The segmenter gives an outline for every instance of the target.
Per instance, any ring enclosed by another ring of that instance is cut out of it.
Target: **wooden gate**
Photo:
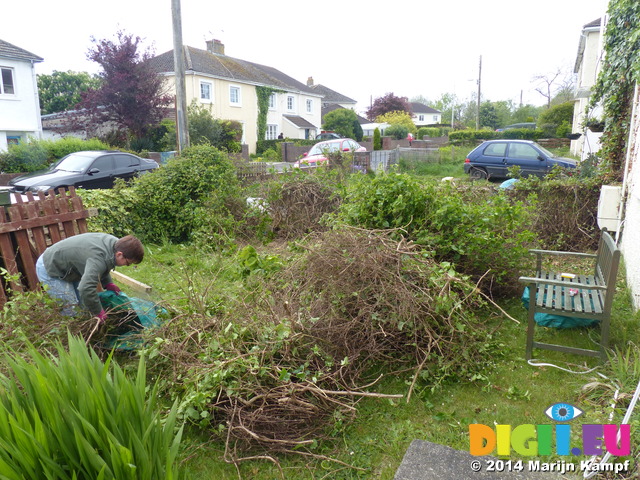
[[[68,191],[61,189],[57,195],[51,189],[46,196],[42,191],[35,197],[31,192],[24,195],[12,193],[15,203],[0,209],[0,266],[6,270],[7,278],[0,281],[0,306],[7,302],[9,291],[21,292],[39,288],[35,267],[37,259],[47,247],[65,238],[88,231],[86,219],[97,214],[97,211],[84,209],[81,198],[76,195],[74,187],[69,187]]]

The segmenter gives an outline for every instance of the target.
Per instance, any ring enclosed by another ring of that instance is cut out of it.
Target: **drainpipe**
[[[43,130],[41,118],[41,113],[38,90],[37,85],[37,77],[35,71],[35,64],[34,60],[30,60],[31,66],[33,83],[34,87],[35,104],[37,115],[36,135],[37,139],[42,139],[43,135]]]

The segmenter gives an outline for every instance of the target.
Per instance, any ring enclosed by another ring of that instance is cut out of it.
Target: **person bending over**
[[[98,283],[105,289],[120,294],[120,288],[113,281],[109,272],[117,266],[126,266],[140,263],[144,256],[144,248],[139,239],[131,234],[119,239],[113,235],[102,233],[82,233],[60,241],[47,248],[38,259],[36,263],[36,273],[41,284],[48,286],[47,292],[50,296],[59,300],[65,305],[63,313],[71,316],[78,304],[103,322],[106,318],[106,313],[102,307],[97,291]]]

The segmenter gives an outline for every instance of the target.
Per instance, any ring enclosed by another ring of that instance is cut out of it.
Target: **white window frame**
[[[214,102],[213,93],[213,83],[208,81],[204,81],[202,79],[199,83],[200,91],[199,95],[200,97],[200,101],[203,103],[212,103]],[[203,96],[203,86],[206,85],[209,87],[209,94],[208,98]]]
[[[0,95],[16,95],[16,86],[15,73],[15,69],[11,67],[0,66]],[[8,72],[11,78],[11,86],[13,91],[9,93],[5,92],[4,80],[5,72]]]
[[[311,114],[312,112],[313,114],[313,100],[311,99],[307,99],[306,102],[306,112]]]
[[[436,124],[439,120],[437,115],[433,115],[433,120]]]
[[[230,85],[229,88],[229,104],[232,106],[240,107],[242,106],[242,102],[241,87],[237,85]],[[237,94],[234,102],[233,93],[234,92]]]
[[[277,139],[278,135],[278,125],[276,124],[269,124],[267,125],[266,136],[265,140],[273,140]]]
[[[289,95],[288,97],[287,95],[287,111],[291,112],[295,111],[295,98],[293,95]]]
[[[419,121],[422,122],[426,119],[425,118],[424,115],[420,114],[418,118]]]
[[[269,109],[274,110],[277,108],[277,93],[274,92],[270,94],[269,101]]]

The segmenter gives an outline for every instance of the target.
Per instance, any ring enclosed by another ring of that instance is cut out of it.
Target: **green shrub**
[[[417,179],[406,174],[391,173],[373,176],[355,176],[348,185],[346,196],[340,208],[339,218],[346,223],[369,229],[387,229],[402,228],[414,239],[417,235],[417,231],[424,225],[427,215],[427,210],[433,203],[433,191],[419,183]]]
[[[423,139],[424,136],[431,137],[439,137],[448,135],[451,130],[451,127],[422,127],[418,129],[417,135],[417,139]]]
[[[99,150],[110,149],[109,145],[97,139],[83,140],[73,137],[66,137],[58,140],[39,140],[33,139],[27,142],[16,145],[10,145],[7,153],[0,154],[0,170],[7,173],[31,172],[45,169],[53,162],[71,153],[86,150]]]
[[[499,133],[492,130],[475,130],[467,129],[463,130],[453,131],[449,133],[449,141],[453,143],[462,143],[475,141],[482,140],[489,140],[499,138]]]
[[[405,125],[397,124],[393,124],[385,129],[385,135],[392,137],[398,140],[405,139],[409,133],[409,129]]]
[[[171,479],[178,478],[179,471],[176,460],[181,438],[181,430],[174,432],[176,413],[175,406],[164,421],[160,416],[156,388],[147,391],[144,359],[140,360],[135,378],[131,379],[110,359],[104,364],[94,352],[89,351],[81,338],[69,338],[69,351],[58,345],[56,360],[41,354],[32,346],[28,360],[16,355],[7,359],[12,373],[1,378],[2,392],[0,399],[0,461],[3,478],[62,479]]]
[[[201,145],[186,149],[180,156],[169,160],[165,166],[149,174],[143,175],[132,186],[137,201],[131,206],[132,222],[138,235],[146,241],[159,242],[166,240],[178,242],[190,240],[194,232],[200,228],[213,229],[219,224],[224,235],[223,227],[228,226],[230,213],[226,202],[239,193],[239,185],[234,166],[227,154],[211,146]]]
[[[540,129],[516,128],[511,129],[507,129],[501,132],[497,132],[496,138],[513,139],[518,139],[531,140],[535,141],[543,137],[544,131]]]
[[[272,150],[281,151],[281,147],[279,145],[283,141],[276,139],[274,140],[259,140],[256,145],[256,154],[261,155],[268,150]]]
[[[571,133],[572,128],[571,124],[567,121],[565,120],[560,124],[556,130],[555,135],[558,138],[566,138],[569,133]]]
[[[376,127],[374,130],[373,139],[373,149],[374,151],[381,150],[382,148],[382,141],[381,134],[379,128]]]
[[[522,202],[511,201],[506,195],[492,195],[482,191],[458,189],[452,185],[436,183],[423,185],[407,174],[394,174],[363,177],[352,183],[335,219],[358,227],[370,229],[397,229],[397,233],[434,251],[438,260],[454,263],[458,271],[471,276],[476,280],[484,278],[485,284],[495,288],[494,293],[506,293],[516,286],[520,268],[525,261],[534,235],[526,228],[529,223],[529,211]]]
[[[232,211],[238,206],[240,189],[234,165],[226,153],[207,145],[199,145],[185,150],[180,156],[170,159],[166,165],[133,181],[130,186],[118,181],[114,189],[82,193],[86,206],[97,208],[101,214],[89,221],[92,230],[104,231],[119,236],[132,233],[145,242],[159,243],[197,240],[204,243],[225,244],[232,238],[237,227]]]
[[[565,121],[570,124],[573,122],[574,103],[571,101],[553,106],[540,114],[537,120],[538,127],[544,130],[546,134],[550,137],[554,136],[557,128],[562,125]]]

